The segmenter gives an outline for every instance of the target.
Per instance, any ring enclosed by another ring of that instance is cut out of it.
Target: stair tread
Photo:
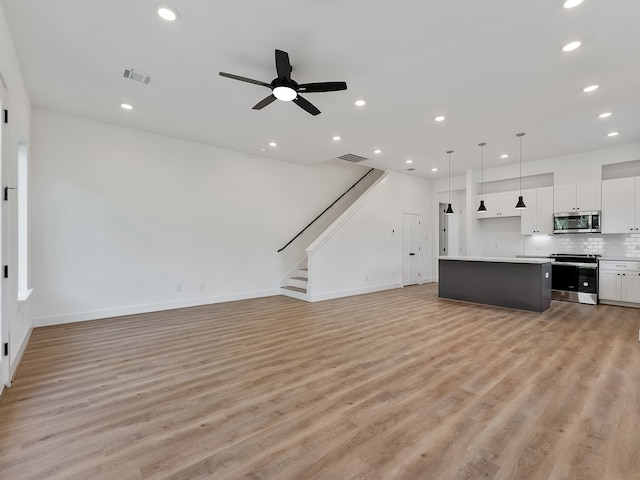
[[[295,291],[301,293],[307,293],[307,291],[306,289],[293,286],[284,286],[280,288]]]
[[[304,277],[301,277],[297,276],[295,277],[291,277],[292,280],[307,281],[308,281],[308,278]]]
[[[301,268],[298,270],[303,271],[308,271],[308,268]]]

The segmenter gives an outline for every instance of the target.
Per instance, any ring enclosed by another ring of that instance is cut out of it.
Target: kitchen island
[[[542,312],[550,308],[551,298],[551,259],[543,258],[457,257],[441,256],[439,260],[439,278],[438,293],[439,297],[470,302],[538,312]]]

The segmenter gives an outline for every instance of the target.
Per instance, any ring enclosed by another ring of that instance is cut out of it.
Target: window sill
[[[32,294],[33,290],[31,287],[30,289],[22,290],[18,291],[18,296],[17,300],[19,305],[22,304],[26,303],[30,297],[31,293]]]

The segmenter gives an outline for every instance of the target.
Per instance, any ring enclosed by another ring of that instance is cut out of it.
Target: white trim
[[[332,292],[316,295],[312,295],[310,301],[313,302],[334,299],[356,295],[371,293],[387,290],[398,288],[403,288],[402,284],[398,283],[394,283],[390,284],[386,284],[375,286],[356,289],[352,290]]]
[[[19,290],[17,296],[17,298],[19,305],[22,304],[26,303],[29,299],[34,289],[30,288],[29,289],[23,290]]]
[[[268,290],[200,298],[174,302],[166,302],[162,303],[133,306],[103,310],[57,315],[42,317],[33,317],[33,323],[35,327],[39,327],[64,324],[85,321],[145,313],[149,313],[166,310],[241,300],[279,295],[280,288]]]
[[[25,336],[22,343],[19,347],[18,351],[14,359],[10,364],[10,381],[13,381],[14,377],[23,355],[29,342],[31,335],[33,331],[33,327],[31,327],[28,332]]]

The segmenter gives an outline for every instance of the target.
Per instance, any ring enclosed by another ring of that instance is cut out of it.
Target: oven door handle
[[[572,266],[589,269],[598,269],[597,264],[592,263],[570,262],[563,262],[555,261],[551,264],[553,265],[562,266]]]

